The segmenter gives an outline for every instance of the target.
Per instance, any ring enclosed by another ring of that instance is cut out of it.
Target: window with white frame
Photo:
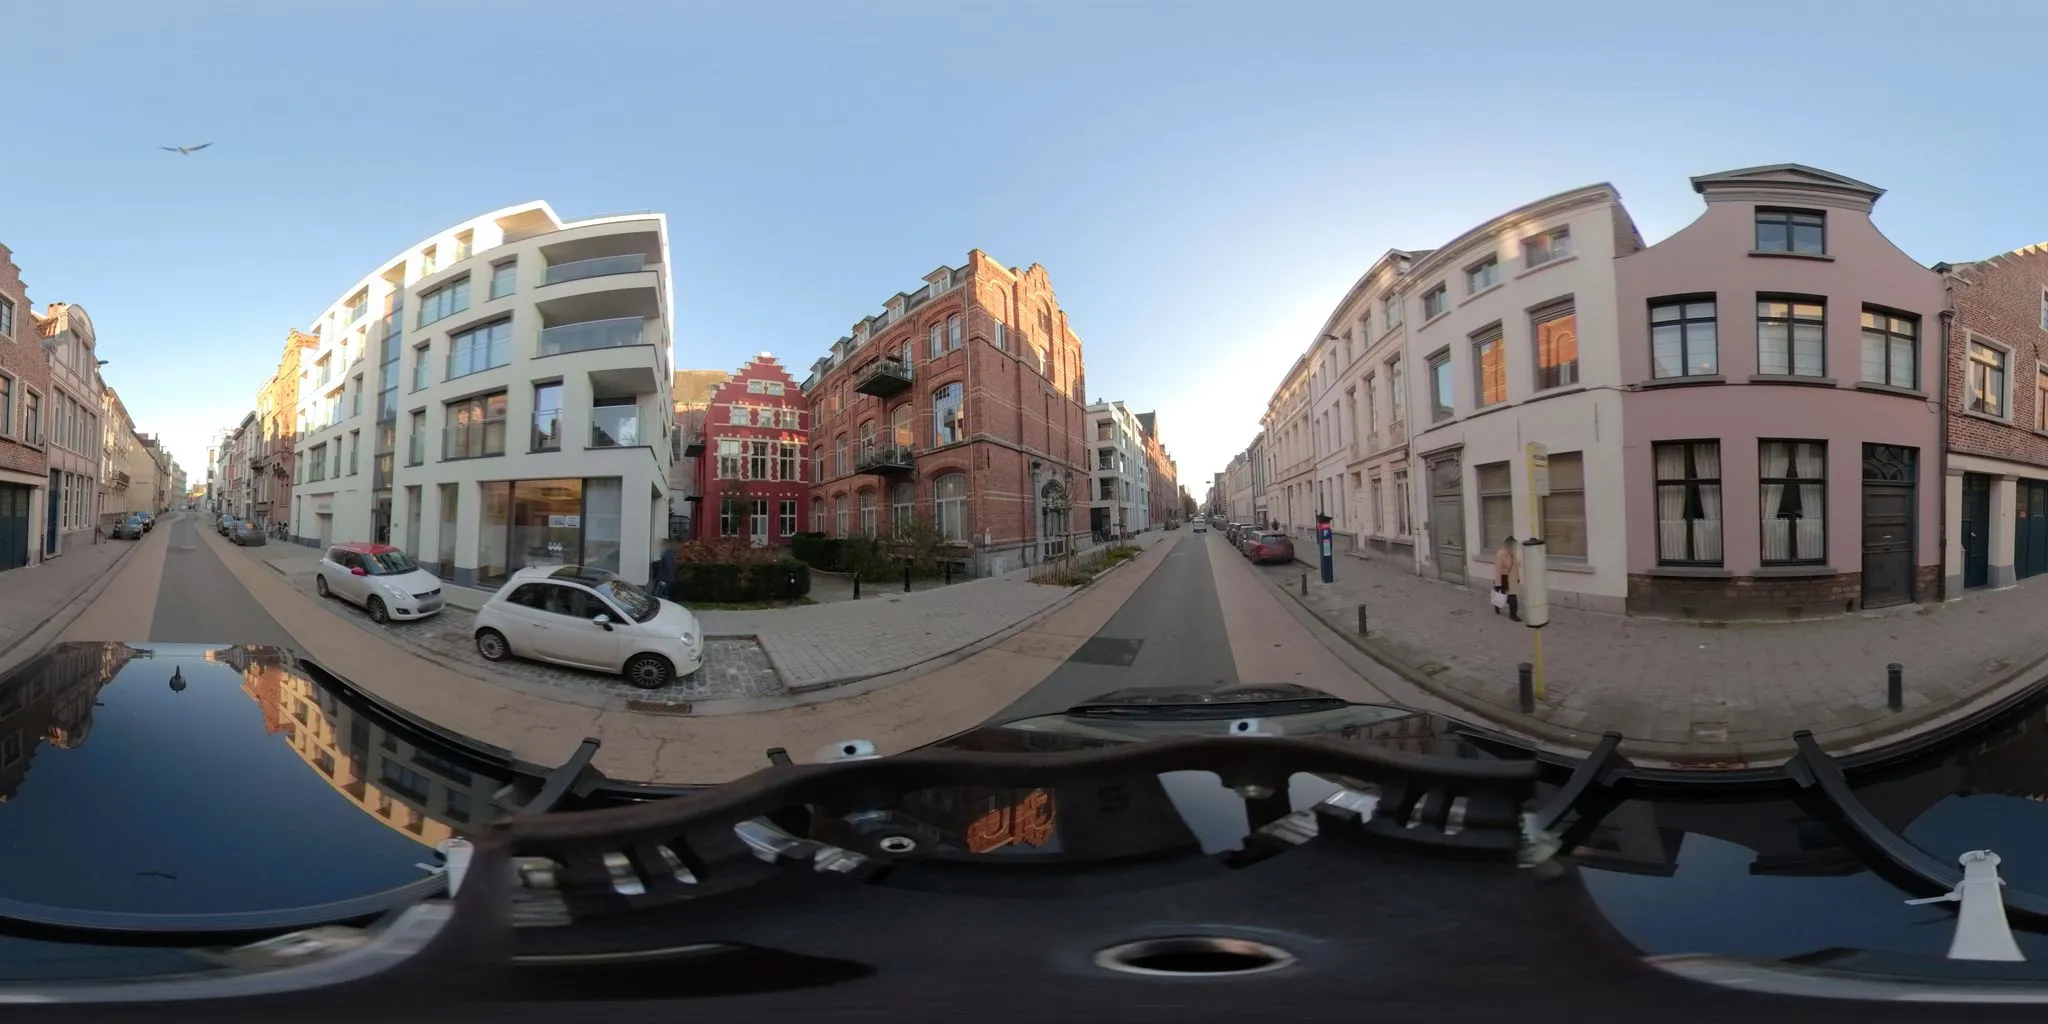
[[[1514,535],[1514,513],[1510,465],[1503,461],[1475,467],[1476,485],[1479,500],[1482,550],[1490,554],[1504,544],[1507,538]]]
[[[912,528],[915,524],[915,513],[916,485],[908,480],[894,485],[891,492],[891,526],[893,531],[900,535]]]
[[[1826,446],[1824,441],[1767,440],[1760,442],[1759,465],[1761,508],[1761,562],[1766,565],[1826,564]]]
[[[834,536],[843,538],[848,536],[849,518],[848,500],[846,495],[841,494],[834,497]]]
[[[797,500],[781,500],[779,511],[779,522],[780,536],[787,537],[795,535],[797,531],[798,505]]]
[[[734,404],[729,407],[729,425],[752,426],[752,417],[751,410],[744,406]]]
[[[822,534],[826,529],[825,504],[823,498],[813,498],[811,504],[811,521],[810,526],[811,532]]]
[[[1382,319],[1385,329],[1390,329],[1402,323],[1402,301],[1398,296],[1389,295],[1382,298]]]
[[[871,488],[859,491],[859,519],[861,536],[874,537],[877,533],[877,492]]]
[[[743,452],[741,440],[735,439],[718,439],[716,479],[740,479],[742,475]]]
[[[1968,390],[1967,399],[1969,412],[2000,418],[2008,417],[2010,383],[2009,378],[2010,355],[2003,347],[1995,346],[1972,336],[1968,346]]]
[[[1433,420],[1438,421],[1448,419],[1454,414],[1454,383],[1451,356],[1446,350],[1430,358],[1429,362],[1431,399]]]
[[[0,334],[11,338],[14,334],[15,314],[14,304],[11,300],[0,296]]]
[[[2037,431],[2048,432],[2048,364],[2039,365],[2039,375],[2037,382],[2035,421]],[[4,386],[4,379],[0,379],[0,386]],[[4,407],[4,401],[0,401],[0,407]]]
[[[1570,299],[1538,309],[1530,314],[1536,350],[1537,386],[1539,390],[1562,387],[1577,384],[1579,380],[1575,306]]]
[[[935,478],[933,482],[934,508],[934,524],[941,539],[950,543],[963,543],[968,535],[965,508],[967,490],[965,474],[950,473]]]
[[[753,499],[750,503],[750,536],[758,540],[765,540],[769,535],[769,501],[765,499]]]
[[[1505,348],[1501,328],[1496,326],[1474,338],[1475,406],[1482,409],[1507,401]]]

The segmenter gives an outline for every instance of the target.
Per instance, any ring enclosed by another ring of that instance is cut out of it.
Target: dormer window
[[[1761,252],[1776,252],[1821,255],[1825,254],[1825,214],[1819,211],[1758,207],[1755,213],[1755,250]]]

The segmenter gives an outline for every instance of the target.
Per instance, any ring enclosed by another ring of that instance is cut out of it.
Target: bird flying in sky
[[[209,142],[191,146],[160,146],[159,148],[166,151],[173,152],[183,155],[189,155],[209,147],[213,143]]]

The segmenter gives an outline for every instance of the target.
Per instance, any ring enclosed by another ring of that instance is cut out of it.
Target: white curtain
[[[1760,449],[1761,504],[1762,558],[1765,563],[1791,560],[1792,520],[1780,517],[1786,484],[1779,481],[1786,476],[1792,462],[1791,445],[1783,442],[1765,442]]]
[[[1801,518],[1797,523],[1796,553],[1802,559],[1821,559],[1827,557],[1824,548],[1826,528],[1826,485],[1825,444],[1802,443],[1795,446],[1797,472],[1800,479]]]
[[[1696,523],[1694,529],[1695,559],[1707,562],[1720,562],[1723,557],[1722,530],[1723,520],[1720,461],[1718,443],[1707,442],[1690,446],[1693,450],[1696,478],[1706,482],[1697,484],[1703,518]]]
[[[1686,523],[1684,519],[1686,487],[1681,484],[1659,484],[1658,489],[1659,556],[1662,561],[1688,561]],[[1655,448],[1656,476],[1659,481],[1678,480],[1685,476],[1685,445],[1666,445]]]

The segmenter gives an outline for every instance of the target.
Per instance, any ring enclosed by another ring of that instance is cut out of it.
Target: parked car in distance
[[[267,544],[267,535],[265,529],[253,523],[242,522],[237,524],[230,536],[230,540],[238,546],[262,546]]]
[[[234,517],[228,516],[222,516],[217,524],[217,529],[220,534],[225,537],[230,537],[235,526],[238,524],[239,520]]]
[[[1247,533],[1242,550],[1254,563],[1291,562],[1294,558],[1294,548],[1291,537],[1285,533],[1276,531],[1256,531]]]
[[[438,613],[445,607],[441,580],[415,563],[407,553],[387,544],[346,543],[330,547],[321,558],[316,569],[316,589],[321,597],[337,597],[363,607],[373,621],[382,624],[394,619],[414,620]]]
[[[621,675],[634,687],[653,690],[703,667],[703,640],[696,616],[680,604],[659,598],[610,571],[586,566],[555,566],[520,569],[477,611],[474,638],[480,657],[495,662],[514,656]]]
[[[141,540],[145,530],[141,516],[130,514],[115,525],[113,533],[113,539]]]

